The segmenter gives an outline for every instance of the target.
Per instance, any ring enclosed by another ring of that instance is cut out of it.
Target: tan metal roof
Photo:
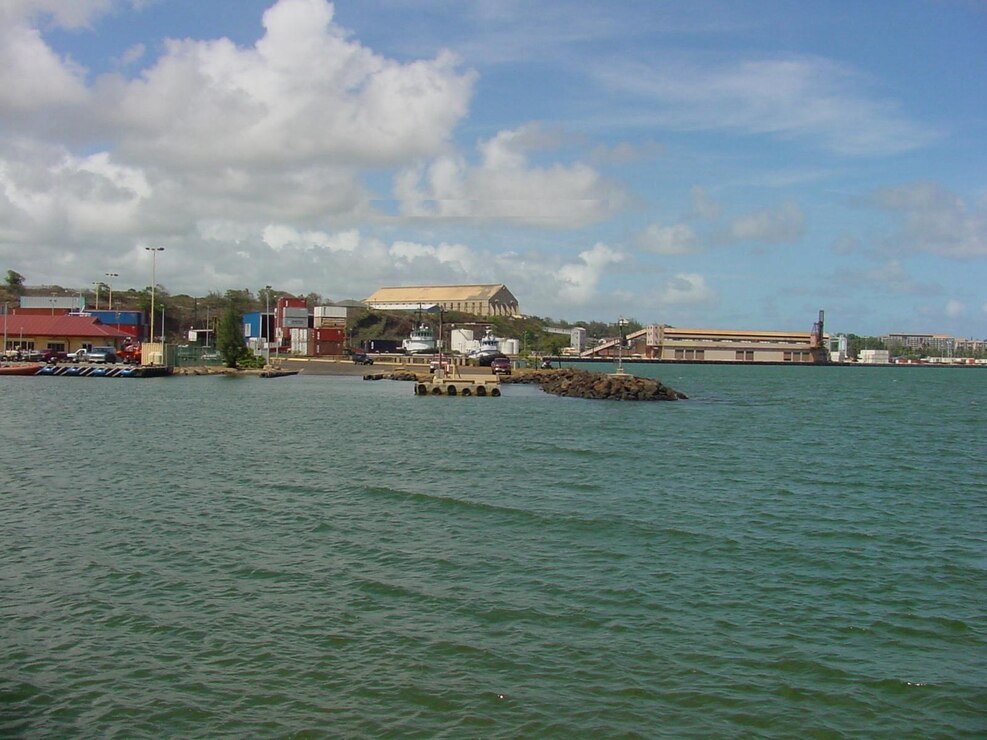
[[[686,336],[694,337],[707,336],[742,338],[752,337],[769,338],[797,337],[808,339],[812,333],[802,332],[755,331],[741,330],[724,330],[704,328],[676,328],[667,326],[662,329],[665,337]]]
[[[381,288],[365,300],[369,303],[397,302],[404,303],[434,303],[444,301],[488,301],[507,287],[502,284],[487,284],[483,285],[410,286]]]

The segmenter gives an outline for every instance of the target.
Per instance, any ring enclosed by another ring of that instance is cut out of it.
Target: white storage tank
[[[518,355],[520,351],[520,340],[513,338],[508,339],[502,339],[499,343],[499,348],[502,353],[509,355]]]

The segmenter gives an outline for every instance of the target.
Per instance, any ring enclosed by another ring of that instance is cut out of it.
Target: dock
[[[415,395],[422,396],[460,396],[499,397],[501,393],[499,375],[483,375],[479,374],[461,375],[457,366],[453,366],[448,370],[439,367],[429,380],[418,380],[415,384]]]
[[[130,365],[91,365],[47,365],[39,369],[35,375],[40,376],[79,377],[118,377],[135,378],[164,377],[171,376],[173,371],[170,366],[156,366],[148,365],[144,366]]]

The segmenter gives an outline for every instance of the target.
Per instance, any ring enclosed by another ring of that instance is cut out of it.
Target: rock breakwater
[[[654,379],[636,377],[630,374],[606,374],[566,368],[554,370],[539,370],[520,373],[502,378],[503,383],[536,383],[545,391],[559,396],[605,400],[669,401],[687,399],[686,395],[666,386]]]

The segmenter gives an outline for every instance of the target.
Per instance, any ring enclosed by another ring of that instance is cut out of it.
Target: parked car
[[[66,352],[52,349],[48,349],[41,351],[40,359],[44,362],[49,363],[55,363],[67,360],[69,355]]]
[[[372,365],[374,361],[373,358],[369,357],[366,353],[362,352],[354,352],[351,357],[352,361],[356,364],[368,365]]]
[[[119,362],[114,348],[109,346],[98,346],[91,349],[82,348],[73,353],[71,353],[67,356],[74,362],[83,362],[112,364]]]
[[[450,368],[450,363],[448,359],[433,359],[430,363],[429,368],[429,372],[433,374],[441,367],[443,371],[448,372]]]
[[[491,369],[493,373],[499,375],[512,375],[512,365],[510,359],[504,355],[500,357],[495,357],[491,362]]]

